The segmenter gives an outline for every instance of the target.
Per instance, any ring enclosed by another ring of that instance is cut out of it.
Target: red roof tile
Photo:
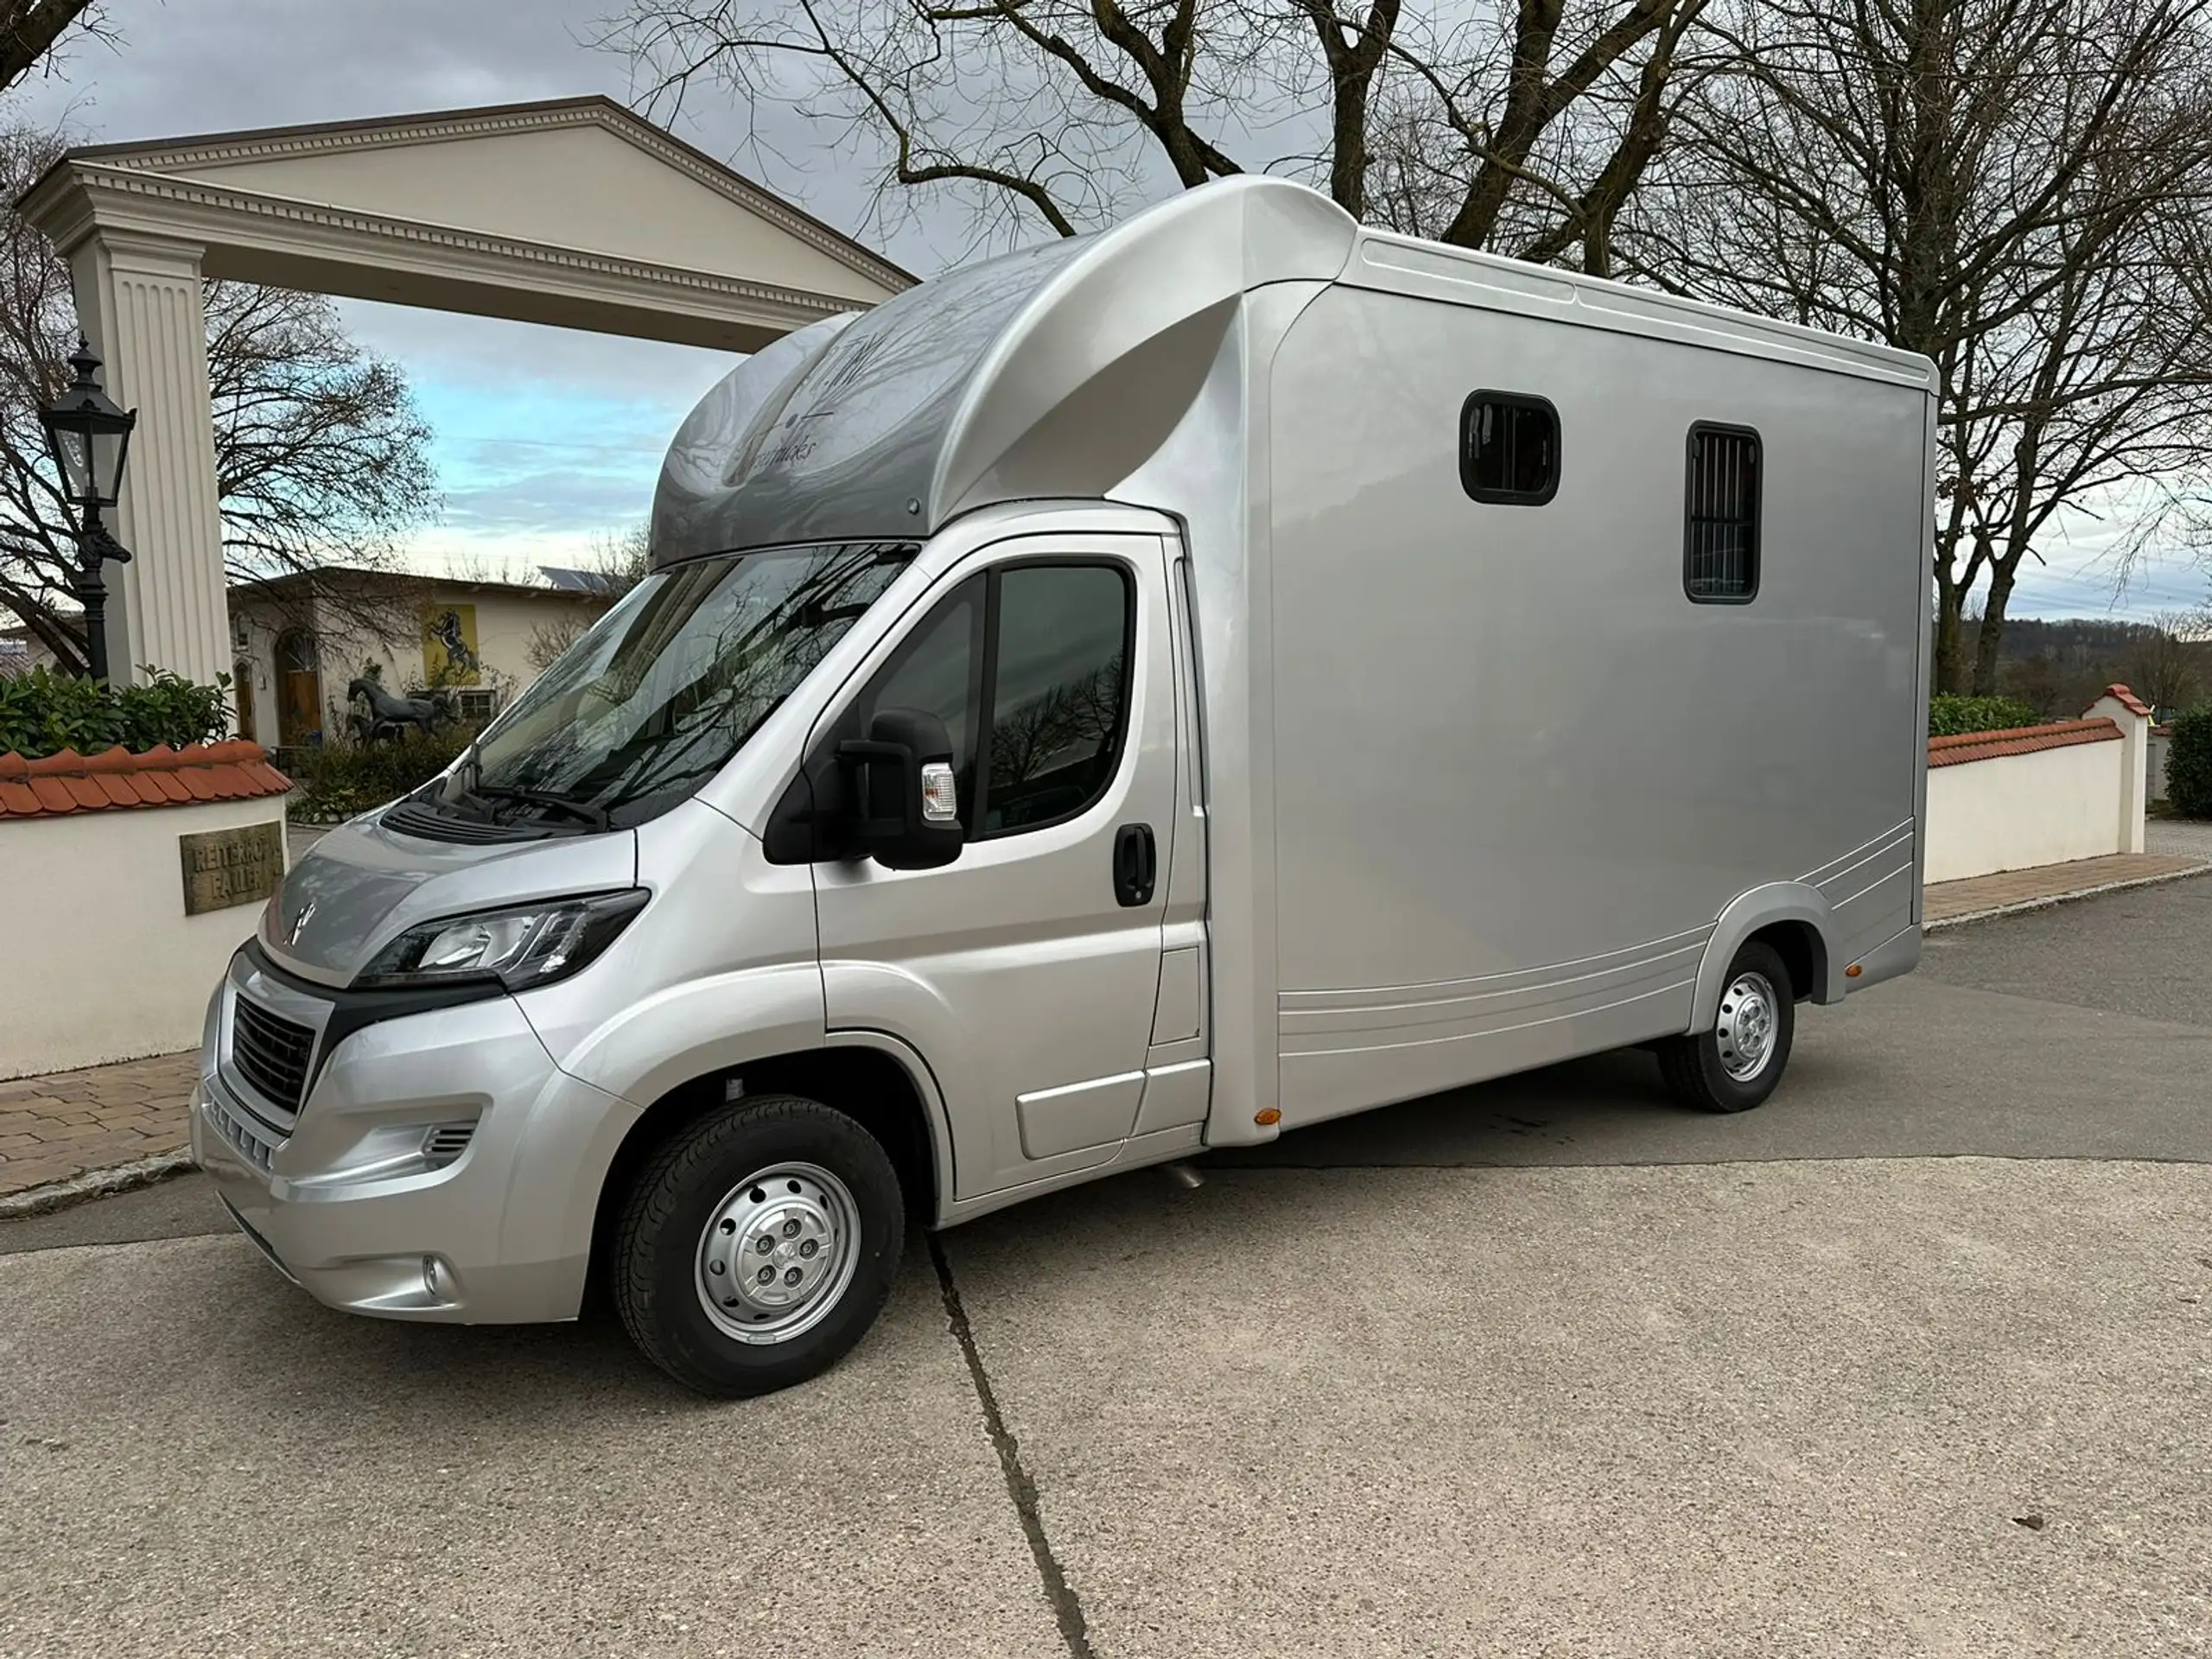
[[[89,758],[71,750],[34,760],[12,753],[0,754],[0,820],[221,799],[250,799],[280,795],[290,790],[290,781],[267,763],[265,752],[250,741],[232,741],[174,749],[163,745],[141,754],[131,754],[118,747]]]
[[[1928,740],[1928,766],[1933,768],[2101,741],[2120,741],[2122,734],[2112,719],[2103,717],[1933,738]]]
[[[2103,695],[2110,696],[2120,702],[2133,714],[2147,718],[2153,715],[2152,708],[2142,702],[2125,683],[2114,683],[2108,686]]]

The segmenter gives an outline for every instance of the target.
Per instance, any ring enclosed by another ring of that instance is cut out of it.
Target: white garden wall
[[[1929,741],[1924,880],[1931,883],[2143,850],[2149,712],[2124,686],[2113,686],[2080,720]]]
[[[274,823],[281,847],[284,818],[283,782],[248,744],[226,744],[221,753],[252,753],[253,761],[164,770],[170,779],[192,772],[191,798],[210,790],[232,791],[232,798],[195,798],[161,805],[99,801],[97,773],[58,775],[41,763],[40,807],[10,812],[0,799],[0,866],[6,888],[5,925],[0,931],[0,1080],[194,1048],[200,1040],[204,1010],[232,953],[253,932],[263,906],[258,899],[186,914],[183,836]],[[23,802],[30,790],[0,768],[0,793]],[[154,769],[140,767],[128,774],[135,786]],[[73,802],[54,786],[72,783]]]
[[[2108,855],[2119,851],[2116,808],[2126,747],[2114,730],[2111,740],[1943,766],[1929,773],[1925,881],[1933,882]]]

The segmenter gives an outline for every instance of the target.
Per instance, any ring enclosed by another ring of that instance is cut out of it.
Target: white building
[[[587,572],[545,568],[542,583],[455,580],[358,569],[327,569],[232,588],[229,601],[238,734],[273,747],[344,739],[353,706],[347,686],[370,677],[397,696],[445,690],[459,716],[474,723],[489,718],[536,677],[553,655],[607,608],[606,580]]]

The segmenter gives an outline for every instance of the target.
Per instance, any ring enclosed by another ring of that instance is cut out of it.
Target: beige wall
[[[199,1045],[205,1007],[232,953],[254,931],[262,906],[251,904],[185,915],[179,836],[284,819],[283,796],[188,806],[108,810],[0,822],[0,868],[9,872],[9,950],[0,960],[0,1078],[10,1078],[184,1050]]]
[[[587,124],[554,130],[458,135],[448,142],[193,163],[189,175],[226,186],[495,233],[671,266],[741,275],[753,281],[848,298],[861,307],[887,297],[886,288],[823,248],[811,245],[604,126]]]
[[[2128,851],[2120,819],[2132,746],[2123,741],[2107,741],[1932,768],[1928,776],[1926,880],[1929,883]]]

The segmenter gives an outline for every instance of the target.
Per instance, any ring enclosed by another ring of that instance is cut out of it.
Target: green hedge
[[[54,671],[43,665],[13,677],[0,677],[0,751],[36,760],[69,748],[88,756],[118,747],[139,753],[165,744],[174,747],[222,739],[229,731],[228,676],[219,676],[215,685],[200,685],[172,673],[149,670],[150,683],[119,686]]]
[[[2013,697],[1936,695],[1930,699],[1929,729],[1929,737],[1954,736],[1984,731],[1999,730],[2044,723],[2035,706]]]
[[[2190,817],[2212,818],[2212,703],[2205,703],[2172,719],[2166,762],[2167,799],[2175,810]]]
[[[429,735],[413,732],[395,741],[365,745],[308,748],[288,752],[287,761],[298,790],[290,802],[290,816],[306,821],[342,821],[408,794],[445,770],[476,735],[474,728],[450,724]]]

